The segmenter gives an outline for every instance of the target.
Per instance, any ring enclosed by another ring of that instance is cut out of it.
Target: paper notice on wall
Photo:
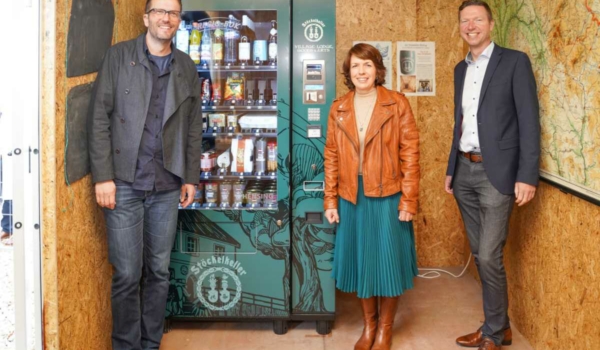
[[[397,58],[398,62],[397,79],[397,90],[408,96],[435,96],[435,42],[397,42]]]
[[[386,72],[385,83],[382,85],[388,89],[392,89],[392,64],[393,66],[392,57],[392,41],[353,41],[353,46],[359,43],[363,43],[371,45],[378,49],[382,56],[384,66],[386,67]]]

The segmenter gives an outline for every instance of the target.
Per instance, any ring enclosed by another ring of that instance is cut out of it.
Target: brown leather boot
[[[500,350],[502,349],[502,345],[498,346],[496,346],[494,342],[490,338],[484,337],[482,342],[478,349],[479,350]]]
[[[354,350],[370,350],[375,338],[378,319],[377,304],[377,297],[373,297],[369,298],[359,298],[361,305],[363,315],[364,327],[362,335],[358,341],[355,345]]]
[[[380,297],[380,306],[379,321],[375,341],[371,349],[374,350],[391,350],[392,334],[392,329],[399,299],[399,295],[395,297]]]
[[[476,348],[480,346],[483,340],[483,336],[481,328],[476,331],[476,332],[465,335],[460,337],[456,339],[456,343],[460,346],[465,347],[471,347]],[[512,344],[512,332],[510,328],[504,329],[504,338],[502,342],[502,346],[507,346]]]

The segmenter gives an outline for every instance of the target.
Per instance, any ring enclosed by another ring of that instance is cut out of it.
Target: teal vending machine
[[[182,23],[174,40],[177,48],[188,53],[195,62],[202,86],[203,148],[196,198],[189,207],[180,208],[177,233],[171,256],[169,293],[166,312],[165,331],[175,321],[272,321],[275,333],[284,335],[289,321],[298,320],[316,321],[319,334],[330,333],[335,313],[335,287],[330,275],[334,240],[334,228],[323,220],[323,151],[328,110],[335,94],[335,0],[316,1],[312,0],[247,0],[243,1],[183,0]]]

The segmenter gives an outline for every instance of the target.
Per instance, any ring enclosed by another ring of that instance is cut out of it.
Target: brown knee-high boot
[[[361,305],[363,316],[364,325],[364,329],[361,337],[355,345],[354,350],[370,350],[375,338],[378,319],[377,306],[377,297],[373,297],[369,298],[359,298]]]
[[[374,344],[371,349],[374,350],[391,350],[392,334],[392,330],[398,304],[399,296],[395,297],[380,297],[380,309],[378,326]]]

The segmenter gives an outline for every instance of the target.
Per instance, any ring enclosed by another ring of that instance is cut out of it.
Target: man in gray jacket
[[[195,65],[187,55],[175,49],[171,42],[181,21],[181,0],[148,0],[143,18],[148,31],[135,39],[117,44],[109,49],[95,83],[88,126],[90,158],[97,203],[103,208],[107,228],[109,259],[114,268],[112,284],[112,312],[113,320],[112,343],[114,349],[158,349],[162,338],[165,308],[169,284],[168,266],[175,235],[179,203],[184,207],[193,201],[195,191],[194,186],[199,180],[199,166],[202,138],[202,120],[199,101],[200,85]]]

